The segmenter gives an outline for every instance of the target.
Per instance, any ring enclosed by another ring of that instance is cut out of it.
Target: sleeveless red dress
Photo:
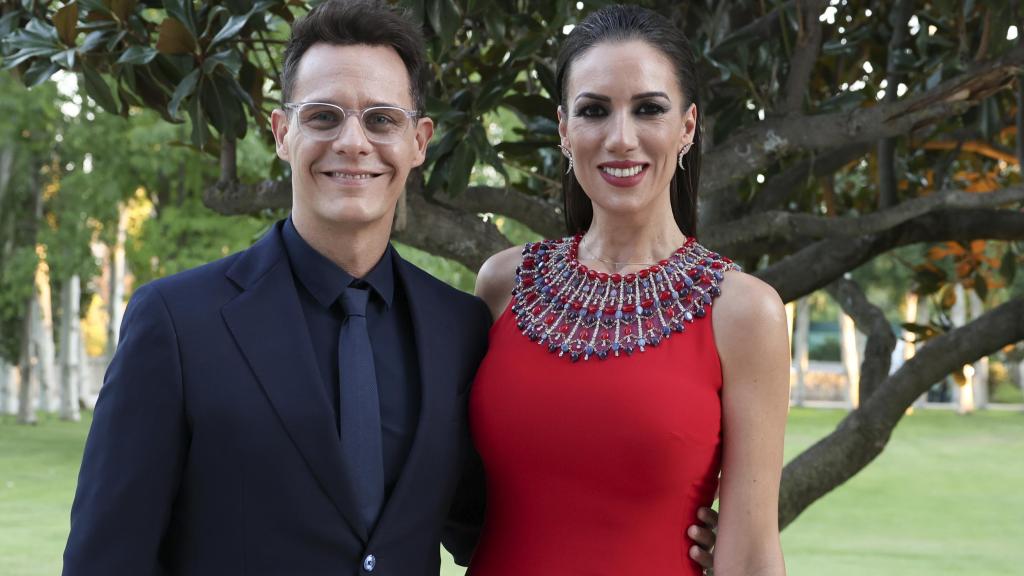
[[[527,246],[512,302],[491,328],[489,349],[472,388],[469,407],[472,437],[483,461],[487,479],[487,504],[484,530],[468,572],[472,576],[612,575],[700,575],[700,567],[689,558],[686,528],[695,521],[698,507],[712,504],[721,461],[721,369],[712,331],[710,305],[725,268],[734,267],[727,259],[688,243],[696,257],[674,268],[696,280],[691,288],[675,277],[663,279],[671,300],[653,311],[643,295],[607,306],[613,314],[632,303],[647,311],[624,318],[640,322],[632,339],[620,337],[614,352],[607,336],[594,333],[613,326],[605,314],[595,319],[594,300],[585,294],[624,283],[595,277],[588,280],[575,258],[573,238]],[[550,280],[552,270],[536,269],[561,263],[581,275],[577,289]],[[672,303],[679,314],[665,318]],[[699,313],[684,320],[686,310]],[[624,353],[625,345],[632,345],[632,355]],[[693,261],[703,269],[695,276]],[[568,338],[570,332],[586,338]]]

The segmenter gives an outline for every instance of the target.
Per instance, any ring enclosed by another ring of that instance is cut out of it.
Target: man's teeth
[[[329,172],[326,174],[330,177],[335,178],[364,179],[368,179],[373,177],[373,174],[366,173],[358,174],[347,174],[339,172]]]
[[[602,167],[601,170],[615,177],[621,178],[634,176],[642,171],[643,167],[642,165],[637,165],[633,167],[624,169],[606,167]]]

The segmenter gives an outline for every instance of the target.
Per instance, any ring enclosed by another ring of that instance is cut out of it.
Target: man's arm
[[[75,498],[71,513],[71,529],[64,557],[64,576],[126,574],[143,575],[161,574],[160,549],[180,481],[183,460],[187,449],[188,433],[183,408],[183,393],[179,350],[175,330],[166,305],[156,288],[145,286],[137,291],[127,309],[122,326],[120,343],[105,376],[86,445]]]

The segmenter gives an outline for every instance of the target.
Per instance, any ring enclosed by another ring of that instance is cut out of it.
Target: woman
[[[469,398],[472,433],[487,474],[488,498],[484,532],[469,569],[473,576],[568,574],[700,574],[683,534],[699,507],[710,505],[718,488],[722,502],[714,564],[716,576],[785,574],[777,528],[777,503],[788,392],[788,340],[783,305],[773,289],[694,241],[701,140],[701,114],[694,58],[685,38],[659,15],[638,7],[612,6],[589,15],[568,37],[558,60],[559,131],[568,166],[564,189],[566,217],[571,237],[509,249],[490,258],[479,272],[477,291],[495,315],[490,346]]]

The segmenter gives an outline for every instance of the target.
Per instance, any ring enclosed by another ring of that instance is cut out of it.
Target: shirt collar
[[[394,281],[392,247],[390,242],[379,262],[361,279],[357,279],[310,246],[301,236],[295,228],[290,216],[283,225],[282,236],[292,269],[300,281],[321,306],[330,307],[338,298],[344,289],[355,280],[362,280],[382,299],[387,307],[391,307],[394,291]]]

